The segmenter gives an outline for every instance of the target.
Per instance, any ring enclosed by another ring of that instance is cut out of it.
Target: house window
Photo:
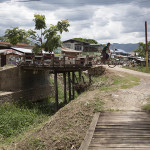
[[[82,46],[78,44],[75,44],[75,50],[82,50]]]
[[[71,48],[71,44],[64,44],[64,47],[69,48]]]

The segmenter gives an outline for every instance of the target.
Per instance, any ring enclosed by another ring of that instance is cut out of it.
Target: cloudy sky
[[[0,36],[4,35],[4,31],[8,28],[17,26],[23,29],[34,29],[34,21],[33,23],[34,14],[40,14],[45,15],[46,19],[47,27],[51,24],[56,24],[60,20],[68,19],[70,23],[69,32],[62,34],[62,41],[66,40],[79,37],[86,38],[91,38],[96,40],[100,43],[105,43],[109,42],[114,43],[132,43],[145,42],[145,20],[148,24],[148,31],[150,31],[150,4],[150,0],[36,0],[0,0]],[[148,40],[150,40],[150,32],[148,34]]]

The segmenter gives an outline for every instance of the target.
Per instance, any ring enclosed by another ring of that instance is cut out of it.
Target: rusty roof
[[[8,42],[0,42],[0,47],[10,47],[11,49],[12,45],[14,47],[24,48],[31,49],[35,47],[33,46],[28,44],[20,43],[16,44],[18,45],[13,45]]]

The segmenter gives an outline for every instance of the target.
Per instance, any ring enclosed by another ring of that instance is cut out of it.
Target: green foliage
[[[61,37],[58,33],[59,31],[61,35],[63,31],[67,32],[69,31],[68,28],[70,26],[68,20],[63,20],[61,21],[60,21],[56,24],[58,25],[50,25],[50,28],[45,30],[43,33],[44,37],[44,38],[46,41],[44,45],[45,51],[51,52],[58,47],[62,46],[61,45]]]
[[[2,36],[0,38],[1,43],[2,42],[7,42],[8,41],[7,38],[8,37]]]
[[[139,42],[139,46],[138,49],[135,50],[135,52],[139,52],[139,56],[144,57],[146,56],[146,47],[145,43],[141,42]],[[150,51],[150,41],[148,41],[148,51]]]
[[[35,47],[32,49],[35,54],[37,54],[41,52],[42,51],[42,47],[40,45],[36,44],[35,43]]]
[[[68,32],[69,32],[68,28],[70,25],[68,20],[61,20],[63,21],[58,21],[57,26],[58,31],[62,34],[63,31]]]
[[[45,29],[46,27],[45,16],[44,15],[34,14],[34,19],[33,20],[35,23],[35,29],[38,30]]]
[[[74,38],[74,40],[82,41],[83,42],[87,42],[93,44],[98,44],[98,42],[96,40],[92,39],[79,38]]]
[[[45,19],[46,19],[44,15],[35,14],[34,17],[33,21],[35,22],[35,29],[37,30],[41,30],[41,34],[40,36],[38,35],[36,31],[29,29],[31,30],[26,31],[22,29],[19,29],[19,27],[14,27],[11,29],[7,29],[5,32],[5,36],[0,38],[0,40],[9,40],[7,41],[14,45],[15,45],[20,42],[29,44],[28,43],[34,40],[35,46],[35,47],[33,50],[34,53],[38,53],[42,51],[42,47],[43,49],[44,47],[45,51],[51,52],[58,47],[61,46],[61,38],[60,34],[64,33],[62,32],[67,32],[69,31],[68,28],[70,25],[68,20],[66,20],[58,21],[57,25],[50,25],[50,27],[48,28],[46,28],[46,24]],[[45,40],[45,42],[42,42],[42,35]],[[43,30],[45,31],[42,32],[42,30]]]
[[[111,83],[112,82],[111,85],[112,83],[111,87],[109,84],[111,84],[109,83],[107,87],[106,83],[107,85],[107,82],[110,82],[109,80],[109,78],[104,78],[106,84],[100,88],[100,91],[105,91],[116,90],[121,88],[122,89],[130,88],[139,84],[140,79],[137,77],[130,75],[124,75],[126,76],[121,77],[123,76],[114,76],[110,79],[112,80]]]
[[[144,110],[150,110],[150,104],[146,104],[141,108]]]
[[[2,140],[2,141],[0,139],[0,143],[1,142],[17,135],[30,128],[36,126],[49,118],[47,117],[51,115],[55,112],[54,111],[52,108],[54,108],[53,103],[52,103],[48,100],[43,100],[42,102],[38,102],[36,103],[24,101],[23,100],[18,103],[13,104],[9,103],[6,103],[0,106],[0,136]]]
[[[141,66],[138,66],[134,67],[124,67],[124,68],[133,70],[147,73],[146,68],[146,67]],[[150,66],[148,69],[148,73],[150,73]]]
[[[11,44],[15,45],[20,42],[23,42],[27,44],[29,43],[28,36],[27,32],[23,29],[19,29],[19,27],[11,27],[11,29],[7,29],[5,32],[5,36]]]

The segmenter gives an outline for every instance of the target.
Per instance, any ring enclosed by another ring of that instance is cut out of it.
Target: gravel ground
[[[139,85],[133,87],[128,89],[122,89],[118,90],[115,92],[111,93],[111,94],[113,101],[110,101],[110,103],[107,103],[107,107],[112,109],[127,110],[132,110],[136,111],[141,110],[142,105],[146,104],[147,102],[147,98],[149,98],[150,96],[150,74],[134,71],[131,70],[118,67],[114,67],[116,68],[106,68],[110,71],[118,73],[128,73],[133,75],[136,76],[140,77],[141,81]]]

